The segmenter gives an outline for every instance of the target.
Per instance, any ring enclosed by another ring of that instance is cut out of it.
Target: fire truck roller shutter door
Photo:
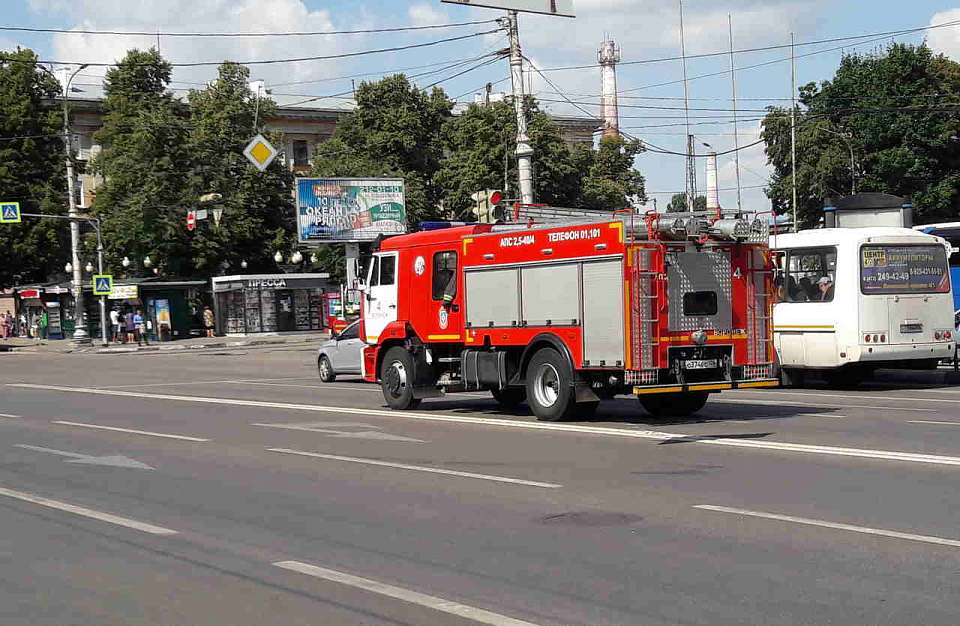
[[[516,327],[520,322],[519,283],[519,268],[502,269],[479,271],[469,271],[465,273],[466,296],[467,326],[473,328],[496,327]]]
[[[583,299],[583,350],[584,366],[593,367],[622,367],[624,362],[624,324],[623,291],[624,287],[622,259],[598,262],[584,263],[582,271]]]
[[[578,262],[521,267],[521,285],[522,320],[525,326],[564,326],[577,325],[580,321],[580,275]]]

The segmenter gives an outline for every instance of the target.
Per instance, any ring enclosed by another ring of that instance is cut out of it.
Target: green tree
[[[642,144],[637,140],[627,140],[619,136],[602,138],[596,151],[590,151],[589,158],[590,164],[582,183],[583,192],[582,205],[586,208],[613,210],[627,207],[634,203],[642,203],[646,201],[644,176],[634,168],[635,159],[643,150]]]
[[[433,179],[442,158],[441,130],[444,123],[450,116],[453,104],[440,89],[435,88],[428,94],[421,91],[400,73],[372,83],[361,83],[356,92],[357,107],[339,122],[332,139],[319,146],[314,158],[313,175],[320,176],[400,177],[405,180],[408,222],[414,224],[422,219],[435,216],[440,193]]]
[[[10,52],[0,52],[0,200],[20,202],[22,212],[35,213],[65,214],[66,197],[60,107],[49,103],[60,94],[60,85],[50,75],[38,72],[36,55],[26,48]],[[0,287],[10,286],[16,282],[39,281],[53,273],[60,272],[68,259],[68,229],[65,221],[25,218],[22,224],[0,224]]]
[[[960,65],[922,46],[895,44],[880,53],[844,56],[834,78],[819,85],[811,83],[800,88],[797,136],[797,172],[798,218],[804,226],[816,223],[821,216],[824,199],[849,194],[851,178],[850,145],[854,151],[858,191],[884,192],[913,198],[919,223],[956,219],[960,210],[960,120],[951,104],[960,96]],[[762,133],[769,162],[775,167],[768,193],[778,214],[789,212],[792,192],[791,157],[789,109],[772,108],[764,119]]]
[[[91,165],[104,179],[94,203],[94,212],[102,219],[105,249],[110,263],[114,268],[125,255],[135,260],[149,255],[173,274],[189,274],[191,269],[189,240],[184,225],[189,196],[186,191],[191,160],[187,149],[188,129],[187,110],[166,91],[172,68],[155,49],[144,51],[133,49],[105,75],[104,125],[95,138],[103,147]]]
[[[685,193],[677,193],[672,196],[666,208],[666,212],[684,212],[688,211],[687,197]],[[706,196],[701,195],[694,197],[694,211],[702,211],[706,209]]]
[[[272,256],[277,249],[286,249],[291,242],[293,231],[292,173],[278,159],[261,174],[243,156],[243,149],[257,133],[264,133],[264,120],[275,113],[276,105],[271,100],[260,98],[259,105],[248,87],[249,69],[238,64],[227,62],[220,66],[218,78],[202,90],[191,91],[188,98],[191,112],[189,151],[193,163],[187,195],[193,203],[206,193],[219,193],[223,197],[217,207],[223,210],[221,226],[217,228],[212,219],[200,222],[190,238],[192,262],[197,272],[206,275],[215,274],[224,262],[235,268],[245,259],[252,270],[274,270],[275,266]],[[278,146],[280,137],[272,137]]]

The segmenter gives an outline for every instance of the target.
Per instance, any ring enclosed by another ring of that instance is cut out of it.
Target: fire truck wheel
[[[320,381],[325,383],[334,382],[336,378],[336,375],[328,358],[325,355],[320,357],[318,364],[318,370]]]
[[[640,396],[640,401],[644,409],[654,417],[686,417],[695,413],[702,409],[706,403],[709,394],[705,392],[692,392],[683,394],[671,394],[667,396],[649,397]]]
[[[404,347],[397,346],[388,350],[382,362],[381,369],[381,385],[384,398],[390,408],[398,410],[404,410],[416,408],[420,404],[420,400],[413,397],[414,361],[412,356]]]
[[[526,393],[529,406],[539,421],[562,421],[569,418],[575,409],[574,392],[572,385],[573,375],[567,362],[558,351],[552,348],[542,348],[530,360],[526,373]]]
[[[508,410],[515,410],[526,401],[526,388],[511,387],[504,389],[492,389],[491,392],[494,398],[498,403],[501,408]]]

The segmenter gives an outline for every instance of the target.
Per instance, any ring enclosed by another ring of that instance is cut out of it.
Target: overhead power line
[[[329,31],[293,31],[271,32],[165,32],[75,29],[41,28],[13,26],[0,26],[0,31],[16,32],[71,34],[126,36],[132,36],[202,38],[241,38],[276,37],[328,36],[434,30],[496,23],[496,19],[474,21],[416,26],[387,27],[364,29]]]
[[[331,60],[402,51],[427,47],[484,36],[498,32],[501,29],[492,29],[449,38],[407,45],[327,55],[278,59],[233,61],[241,65],[267,65],[314,61]],[[111,67],[117,65],[117,62],[90,62],[43,60],[38,62],[59,65],[85,65],[93,67]],[[188,67],[219,66],[225,62],[221,61],[209,61],[169,63],[170,67]],[[29,62],[16,59],[5,59],[6,62]],[[152,66],[152,63],[139,63],[138,66]]]
[[[948,22],[906,29],[830,38],[797,43],[795,47],[803,47],[878,37],[885,38],[949,27],[960,25],[960,20],[953,20]],[[618,65],[623,66],[678,61],[683,60],[682,55],[656,58],[620,61]],[[774,45],[739,49],[732,52],[738,54],[761,52],[786,49],[791,48],[790,44]],[[596,69],[596,63],[587,65],[580,65],[560,66],[549,68],[543,68],[544,72],[586,69]],[[715,52],[686,55],[687,60],[691,59],[708,58],[730,55],[729,49]]]

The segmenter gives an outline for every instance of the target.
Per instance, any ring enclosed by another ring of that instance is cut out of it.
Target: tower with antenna
[[[617,92],[616,65],[621,59],[621,53],[620,49],[612,38],[608,38],[602,43],[598,53],[598,60],[601,67],[602,89],[602,103],[603,137],[619,137],[619,126],[618,97]]]

